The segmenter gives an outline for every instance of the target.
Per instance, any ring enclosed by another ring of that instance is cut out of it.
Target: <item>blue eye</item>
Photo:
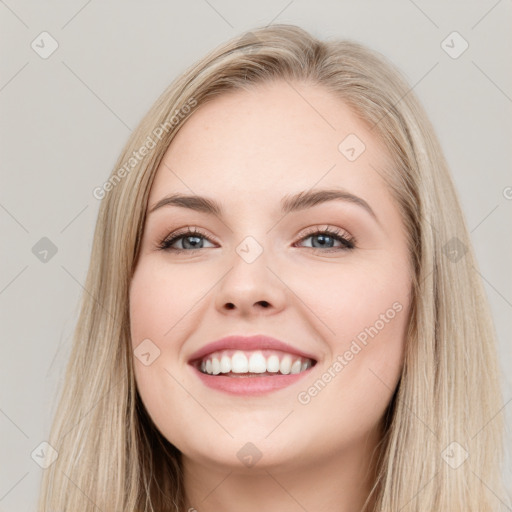
[[[311,247],[314,249],[322,249],[326,248],[327,250],[322,252],[329,252],[341,250],[353,249],[355,246],[354,239],[347,234],[343,235],[341,230],[337,228],[333,229],[327,227],[321,230],[317,228],[310,232],[301,239],[301,241],[316,237],[318,241],[319,245]],[[337,241],[341,243],[342,247],[335,247],[329,246],[330,241]]]
[[[187,231],[183,232],[174,233],[169,237],[161,241],[159,245],[158,244],[159,249],[177,252],[181,252],[185,251],[196,250],[202,248],[202,244],[200,239],[205,239],[209,240],[207,236],[202,232],[195,228],[191,229],[187,227]],[[185,243],[192,246],[188,249],[182,248],[175,248],[171,247],[178,241],[183,241],[182,244]]]
[[[341,234],[342,230],[337,228],[333,229],[327,227],[323,229],[314,228],[299,240],[302,242],[310,238],[317,238],[318,242],[317,246],[309,247],[322,252],[330,252],[344,250],[349,250],[355,248],[355,240],[347,234]],[[158,248],[162,250],[175,252],[175,253],[195,251],[204,248],[204,239],[211,242],[207,235],[197,228],[188,228],[185,232],[181,231],[170,235],[158,244]],[[342,246],[334,247],[329,244],[335,241],[339,242]],[[181,242],[182,248],[171,247],[178,241]]]

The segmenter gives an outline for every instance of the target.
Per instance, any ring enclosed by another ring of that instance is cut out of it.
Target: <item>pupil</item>
[[[320,240],[322,240],[322,242],[320,242],[320,247],[324,247],[325,245],[325,240],[328,239],[332,239],[333,238],[328,235],[315,235],[317,236],[312,238],[314,239],[317,238]],[[313,245],[314,246],[315,246],[314,242]]]
[[[192,248],[196,249],[198,244],[199,246],[198,239],[200,242],[201,237],[197,236],[188,236],[183,239],[185,247],[187,245],[187,241],[191,239],[193,239],[197,242],[193,242],[192,244]]]

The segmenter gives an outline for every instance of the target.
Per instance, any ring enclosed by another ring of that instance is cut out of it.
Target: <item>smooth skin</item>
[[[244,91],[229,92],[197,108],[172,141],[156,174],[148,202],[148,213],[157,202],[171,194],[195,194],[219,201],[223,211],[222,217],[173,205],[159,208],[147,216],[139,258],[130,288],[130,312],[133,349],[147,338],[159,348],[161,354],[148,366],[133,358],[138,389],[147,411],[162,434],[182,452],[187,504],[199,511],[353,512],[360,510],[371,488],[381,422],[401,374],[411,295],[410,265],[404,224],[380,170],[391,163],[390,156],[371,130],[339,99],[319,85],[275,81]],[[266,395],[250,397],[233,396],[204,386],[188,363],[190,355],[205,344],[231,334],[244,335],[267,334],[316,355],[317,365],[297,383]],[[297,396],[315,384],[349,348],[358,334],[376,323],[396,303],[402,307],[308,403],[301,403]],[[284,215],[280,213],[280,200],[297,192],[324,189],[342,189],[367,201],[377,218],[352,201],[333,200]],[[355,161],[348,160],[338,147],[348,134],[355,134],[367,147]],[[172,245],[182,252],[157,248],[172,233],[189,227],[200,229],[207,237],[182,237]],[[264,251],[250,264],[236,250],[247,236],[253,237]],[[355,239],[355,248],[345,250],[340,242],[323,234],[305,237],[314,227],[320,231],[327,226],[339,230],[339,234]],[[236,454],[250,441],[262,457],[250,468]]]

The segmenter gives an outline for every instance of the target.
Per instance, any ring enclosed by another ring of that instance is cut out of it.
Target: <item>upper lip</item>
[[[200,360],[209,354],[217,351],[233,349],[236,350],[259,350],[268,349],[281,351],[316,361],[315,356],[311,354],[298,349],[296,347],[267,335],[242,336],[236,335],[231,335],[209,343],[199,349],[189,357],[189,362]]]

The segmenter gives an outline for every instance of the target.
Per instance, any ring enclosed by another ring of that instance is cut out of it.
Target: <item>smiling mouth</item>
[[[249,378],[296,374],[305,372],[316,364],[316,360],[295,355],[276,350],[257,350],[253,351],[231,350],[220,350],[212,353],[198,360],[190,363],[205,375],[239,378]]]

